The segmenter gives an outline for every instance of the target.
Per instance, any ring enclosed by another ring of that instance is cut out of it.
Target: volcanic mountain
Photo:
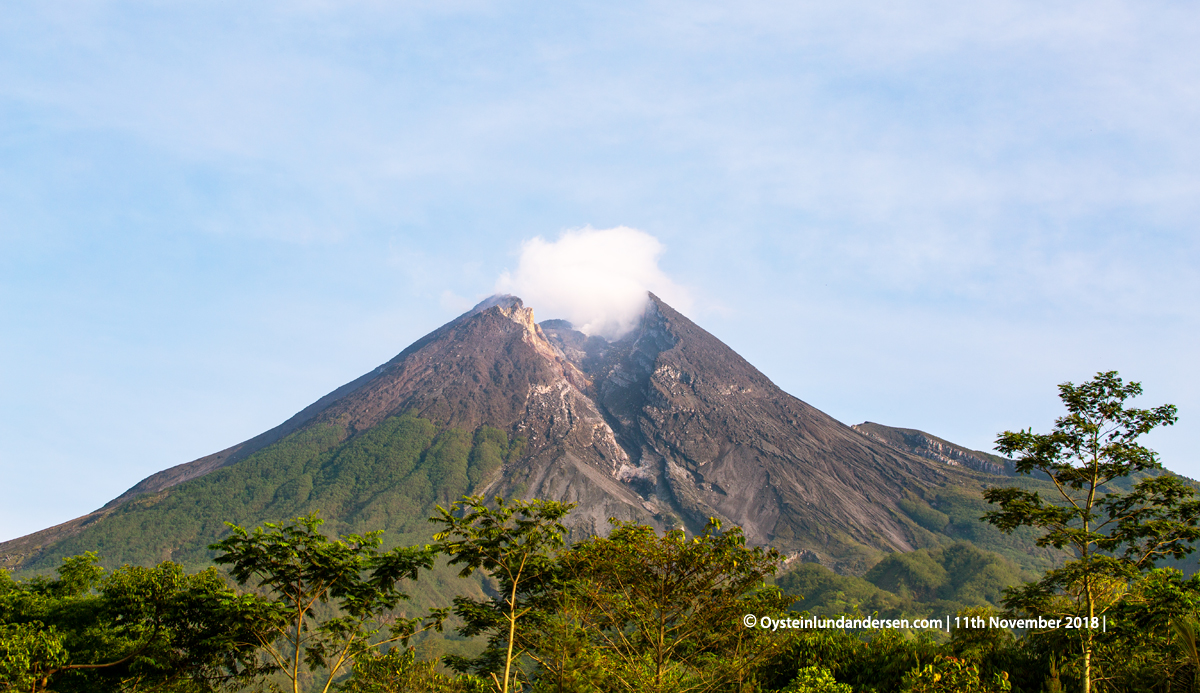
[[[469,493],[560,500],[579,504],[568,520],[573,534],[604,533],[609,517],[698,532],[711,516],[742,527],[750,543],[772,545],[803,561],[819,561],[842,572],[861,573],[884,554],[971,538],[1011,555],[1016,548],[998,535],[979,536],[979,491],[1006,473],[1004,459],[969,451],[918,431],[868,424],[851,428],[783,391],[727,346],[651,294],[639,327],[615,342],[583,334],[562,320],[535,323],[533,312],[514,296],[495,296],[413,344],[391,361],[329,394],[270,431],[231,448],[150,476],[94,514],[0,545],[0,564],[31,571],[53,567],[65,556],[96,549],[107,563],[147,563],[168,559],[201,566],[211,558],[205,547],[227,532],[224,521],[253,525],[318,511],[337,532],[383,529],[388,542],[427,543],[432,509]]]

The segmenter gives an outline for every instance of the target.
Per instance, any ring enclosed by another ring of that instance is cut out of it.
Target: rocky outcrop
[[[961,466],[994,475],[1011,476],[1015,474],[1015,468],[1012,460],[988,453],[967,449],[921,431],[914,429],[896,428],[869,422],[865,422],[851,427],[871,439],[881,442],[898,450],[954,466]]]

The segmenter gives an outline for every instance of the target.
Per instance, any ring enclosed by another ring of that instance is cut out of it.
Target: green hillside
[[[980,472],[966,471],[965,475],[974,482],[968,485],[947,484],[929,489],[914,488],[899,502],[900,510],[911,520],[917,548],[937,549],[961,542],[966,542],[986,551],[998,554],[1026,571],[1041,572],[1061,562],[1064,555],[1055,550],[1036,546],[1037,534],[1026,527],[1007,535],[991,525],[980,520],[986,512],[996,509],[982,498],[982,490],[995,486],[1015,486],[1040,492],[1044,497],[1056,492],[1048,482],[1026,477],[998,477]]]
[[[21,572],[44,572],[59,566],[63,557],[96,550],[108,568],[124,564],[147,565],[170,559],[193,569],[209,565],[213,554],[205,547],[229,532],[224,522],[253,526],[265,521],[280,521],[317,511],[325,519],[327,532],[341,534],[383,529],[386,545],[428,543],[432,530],[427,520],[436,504],[448,504],[485,482],[508,459],[521,453],[523,439],[510,442],[504,432],[486,425],[473,432],[450,427],[439,431],[432,422],[409,413],[391,417],[361,434],[351,435],[339,422],[325,422],[298,431],[236,464],[153,495],[143,496],[123,506],[79,534],[59,542],[25,566]]]
[[[1000,608],[1004,588],[1034,577],[998,554],[982,550],[964,541],[942,548],[892,554],[878,563],[863,577],[842,576],[818,564],[803,564],[777,577],[774,582],[786,593],[803,597],[793,608],[820,616],[834,616],[859,612],[866,614],[877,612],[883,617],[920,616],[953,614],[964,608],[981,606]]]

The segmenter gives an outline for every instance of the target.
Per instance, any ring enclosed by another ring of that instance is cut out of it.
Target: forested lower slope
[[[792,608],[798,611],[807,611],[818,616],[831,616],[878,613],[883,618],[945,616],[970,607],[1002,608],[1003,590],[1024,580],[1033,579],[1037,573],[1026,570],[996,553],[985,551],[969,543],[960,542],[941,548],[893,554],[883,559],[862,577],[839,575],[818,564],[802,564],[778,576],[773,583],[787,593],[803,597]]]
[[[436,504],[448,504],[467,493],[499,469],[506,459],[520,452],[523,440],[510,444],[505,432],[485,426],[473,431],[450,427],[438,431],[431,421],[409,413],[391,418],[357,436],[347,437],[345,429],[332,422],[299,431],[235,465],[156,494],[143,496],[121,507],[102,521],[55,546],[55,551],[27,563],[26,570],[56,568],[62,556],[97,550],[106,564],[146,564],[169,559],[189,567],[205,566],[212,556],[206,546],[227,533],[226,521],[249,526],[267,520],[283,520],[316,511],[326,519],[328,531],[340,534],[384,529],[386,544],[426,543],[432,531],[427,520]]]

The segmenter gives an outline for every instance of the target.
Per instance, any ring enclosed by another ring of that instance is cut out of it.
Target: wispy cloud
[[[917,3],[664,0],[648,3],[355,2],[144,4],[97,1],[70,4],[11,2],[0,25],[0,290],[9,335],[0,381],[23,384],[33,363],[81,383],[101,369],[50,347],[79,344],[123,354],[134,344],[171,354],[173,334],[201,353],[225,353],[262,327],[262,314],[287,316],[279,334],[302,358],[277,355],[279,373],[311,373],[310,355],[372,369],[371,358],[406,345],[319,339],[351,328],[340,322],[363,312],[359,334],[406,338],[432,328],[495,287],[495,278],[526,241],[506,284],[539,311],[609,333],[627,326],[636,287],[668,294],[660,278],[691,288],[693,316],[797,394],[844,417],[894,396],[893,412],[946,437],[995,426],[986,403],[998,387],[1034,393],[1093,368],[1118,368],[1182,407],[1177,450],[1186,453],[1200,380],[1188,356],[1200,334],[1200,232],[1200,5],[1151,1]],[[0,459],[33,459],[67,427],[121,428],[41,414],[55,402],[22,385],[0,400]],[[150,472],[182,461],[182,447],[129,437],[88,448],[130,450],[94,463],[114,469],[89,511]],[[179,369],[108,371],[136,409],[112,417],[160,421],[162,382]],[[625,240],[596,249],[591,289],[572,295],[558,269],[604,233]],[[245,373],[264,373],[249,356],[205,378],[210,402],[242,389]],[[261,390],[324,393],[341,382],[262,377]],[[108,307],[54,319],[75,295]],[[631,248],[639,268],[626,278],[613,247]],[[338,302],[327,323],[303,317],[325,299]],[[108,416],[81,393],[68,410]],[[271,426],[294,412],[282,411],[253,425]],[[197,313],[222,316],[192,330]],[[45,448],[47,460],[82,454]],[[236,442],[222,423],[219,446]]]
[[[610,339],[618,338],[637,325],[647,303],[647,292],[654,292],[679,309],[686,311],[692,307],[689,293],[670,279],[659,266],[659,257],[665,249],[662,243],[648,233],[628,227],[593,229],[589,228],[565,231],[553,242],[536,237],[523,243],[517,270],[501,274],[496,290],[517,295],[533,308],[539,319],[554,318],[566,319],[585,334],[603,336]]]

